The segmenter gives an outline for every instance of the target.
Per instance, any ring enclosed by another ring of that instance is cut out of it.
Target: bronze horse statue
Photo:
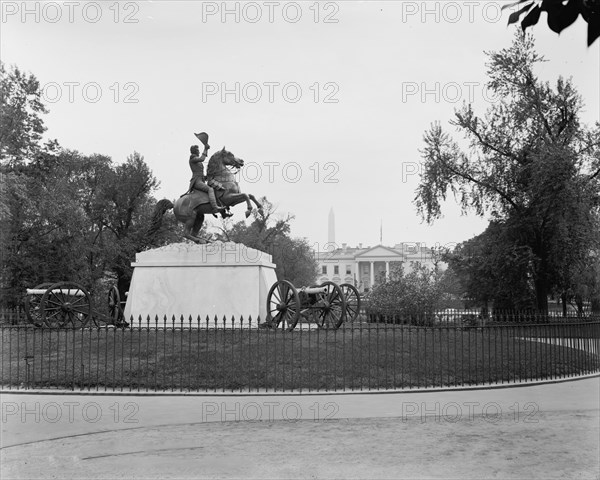
[[[224,189],[215,189],[217,202],[227,207],[236,205],[245,201],[248,207],[245,213],[246,219],[251,213],[253,208],[251,201],[255,204],[258,209],[262,209],[262,206],[252,194],[242,193],[235,179],[235,173],[244,166],[244,161],[224,148],[213,154],[208,162],[207,171],[207,183],[213,180],[222,185]],[[181,196],[175,203],[173,207],[176,219],[184,224],[184,237],[196,243],[208,243],[197,235],[203,224],[205,214],[213,213],[207,193],[195,190]]]

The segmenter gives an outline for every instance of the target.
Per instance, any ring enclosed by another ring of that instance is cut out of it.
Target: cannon
[[[90,293],[80,284],[73,282],[60,282],[56,283],[44,283],[26,290],[23,303],[28,322],[40,327],[61,328],[65,327],[80,328],[87,326],[113,325],[119,327],[128,326],[124,320],[123,305],[117,288],[114,286],[109,289],[107,297],[107,311],[104,313],[93,310]]]
[[[319,329],[338,329],[344,322],[353,321],[357,318],[360,310],[360,295],[357,289],[351,284],[338,285],[333,282],[328,281],[316,286],[297,288],[290,282],[285,280],[280,280],[270,288],[267,298],[267,318],[264,326],[270,328],[280,328],[289,331],[294,329],[302,317],[305,321],[316,324]]]

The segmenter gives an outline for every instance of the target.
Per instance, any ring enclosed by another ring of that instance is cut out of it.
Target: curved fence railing
[[[348,391],[452,387],[537,381],[579,376],[600,371],[600,318],[575,318],[541,317],[537,319],[510,317],[482,322],[464,321],[462,315],[427,325],[359,321],[344,324],[337,330],[319,329],[315,324],[300,322],[293,331],[258,328],[260,320],[180,318],[131,321],[128,328],[97,326],[78,328],[41,328],[26,324],[0,324],[2,343],[0,377],[3,388],[53,388],[102,391],[165,391],[230,392],[284,391],[295,392],[324,391]]]

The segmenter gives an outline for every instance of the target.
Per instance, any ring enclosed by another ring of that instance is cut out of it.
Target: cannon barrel
[[[73,296],[85,296],[84,290],[78,289],[52,289],[51,291],[57,294],[61,294]],[[44,295],[49,289],[26,289],[27,295]]]
[[[317,294],[321,293],[323,294],[327,292],[327,287],[303,287],[299,290],[307,294]]]

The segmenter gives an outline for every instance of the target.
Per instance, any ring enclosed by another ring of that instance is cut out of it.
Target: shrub
[[[434,323],[436,310],[441,302],[444,294],[440,285],[438,274],[415,262],[412,272],[405,274],[402,267],[393,266],[389,278],[374,287],[365,300],[366,310],[369,320],[388,323],[408,323],[418,325],[430,325]]]

